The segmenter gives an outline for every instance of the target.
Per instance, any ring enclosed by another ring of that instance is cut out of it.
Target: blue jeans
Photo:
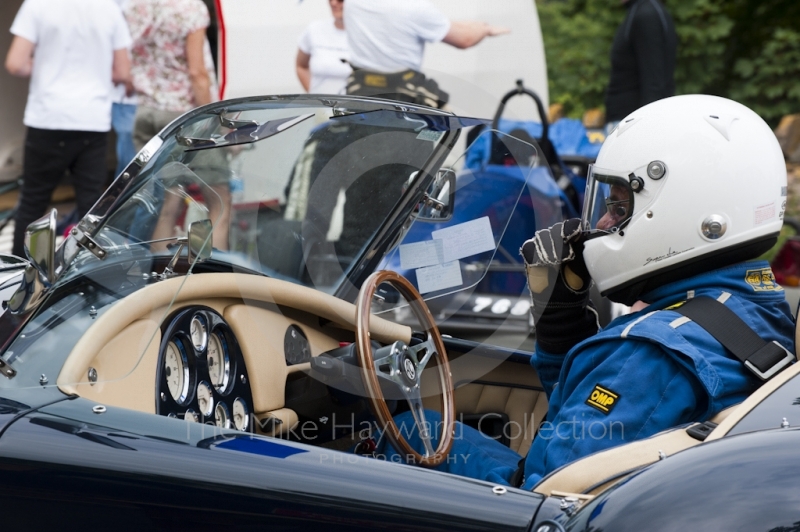
[[[453,445],[446,461],[435,468],[435,470],[509,486],[511,477],[517,470],[521,456],[506,446],[470,427],[456,421]],[[394,417],[394,421],[413,449],[424,455],[424,447],[411,412],[405,412]],[[385,435],[380,434],[376,452],[376,457],[389,461],[405,463],[402,457],[386,440]],[[435,449],[438,444],[442,418],[438,412],[425,409],[425,415],[432,437],[432,444]]]
[[[120,175],[124,169],[132,160],[136,156],[136,151],[133,142],[133,132],[136,110],[137,106],[133,104],[112,103],[112,126],[116,134],[117,140],[116,148],[117,164],[115,176]]]

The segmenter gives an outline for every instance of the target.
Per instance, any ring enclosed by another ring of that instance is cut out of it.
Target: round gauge
[[[198,406],[202,415],[207,418],[211,416],[214,409],[214,404],[213,393],[210,385],[205,381],[201,381],[197,387],[197,396]]]
[[[208,339],[208,332],[205,318],[201,314],[196,314],[192,319],[190,325],[190,334],[193,345],[197,351],[202,351],[206,348],[206,344]]]
[[[187,409],[187,410],[184,415],[184,420],[188,422],[197,423],[199,423],[199,417],[197,413],[192,409]]]
[[[182,345],[174,340],[170,340],[167,344],[163,360],[163,365],[162,370],[166,380],[168,389],[173,399],[180,404],[186,400],[188,394],[189,380],[189,370],[187,357]]]
[[[231,424],[230,416],[228,408],[223,402],[219,402],[216,406],[215,411],[215,425],[220,428],[224,428],[225,429],[230,428]]]
[[[232,409],[233,411],[233,424],[236,429],[242,431],[247,431],[249,424],[249,412],[245,400],[239,397],[234,400]]]
[[[227,388],[230,379],[231,367],[230,357],[224,340],[217,333],[212,333],[209,337],[207,356],[207,363],[209,375],[211,383],[220,394]]]

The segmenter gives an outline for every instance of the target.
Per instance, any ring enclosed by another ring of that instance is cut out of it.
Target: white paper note
[[[485,215],[484,217],[433,232],[432,233],[433,239],[441,239],[443,243],[443,259],[445,263],[495,249],[495,242],[489,218]]]
[[[399,249],[401,265],[401,269],[414,269],[443,263],[443,244],[441,240],[432,240],[400,245]]]
[[[460,286],[463,283],[459,261],[453,261],[448,263],[416,269],[418,288],[421,294],[428,293],[456,286]]]

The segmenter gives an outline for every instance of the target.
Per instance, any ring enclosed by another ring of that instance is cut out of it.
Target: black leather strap
[[[713,298],[705,296],[701,296],[691,299],[681,306],[673,310],[689,318],[709,333],[756,375],[763,380],[767,380],[781,369],[791,363],[795,357],[778,343],[765,341],[727,306]]]

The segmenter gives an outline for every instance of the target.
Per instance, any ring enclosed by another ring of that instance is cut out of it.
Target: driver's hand
[[[540,294],[555,281],[555,273],[560,273],[566,285],[571,291],[580,292],[588,289],[591,280],[582,255],[584,241],[579,218],[573,218],[536,232],[535,236],[525,242],[520,251],[525,261],[530,290],[534,294]]]
[[[565,353],[578,342],[596,333],[599,327],[596,313],[589,303],[591,280],[583,259],[583,237],[579,219],[570,219],[536,232],[535,236],[524,243],[520,251],[525,261],[527,277],[532,296],[532,306],[531,310],[536,328],[537,344],[551,354]]]

